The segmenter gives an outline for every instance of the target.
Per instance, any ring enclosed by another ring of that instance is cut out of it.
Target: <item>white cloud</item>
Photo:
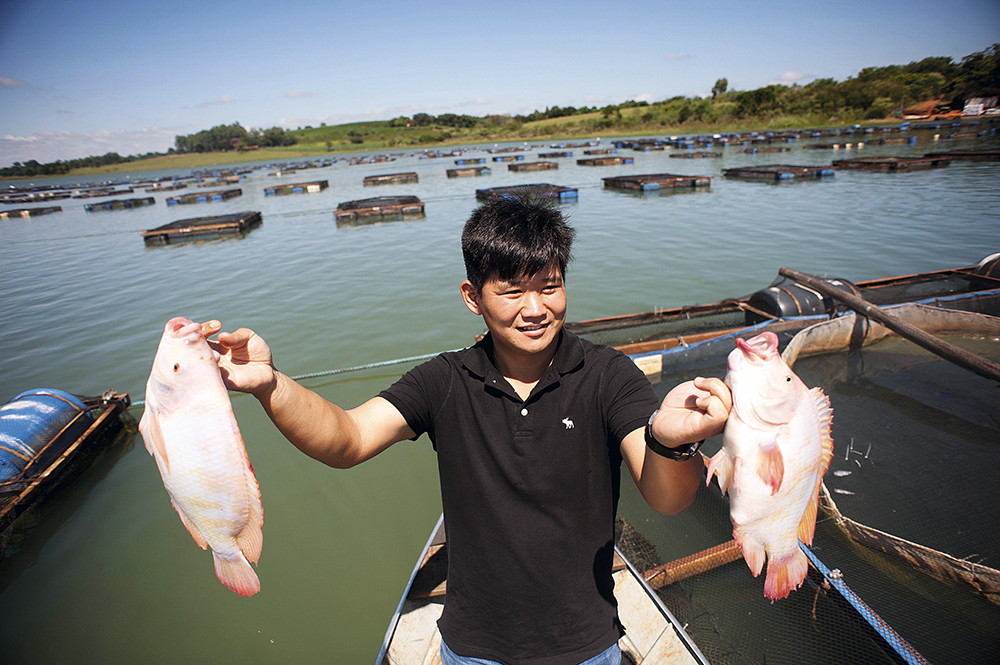
[[[630,98],[633,100],[639,102],[646,101],[644,102],[650,103],[654,101],[654,99],[652,95],[648,93],[644,93]]]
[[[182,132],[175,129],[154,127],[140,130],[118,131],[99,130],[92,133],[42,131],[32,136],[20,136],[6,135],[0,138],[0,166],[8,166],[14,163],[34,160],[43,163],[100,155],[110,152],[116,152],[123,156],[143,154],[150,152],[164,152],[174,145],[174,137]]]
[[[806,74],[801,72],[787,71],[775,80],[768,81],[768,85],[774,85],[774,84],[790,86],[803,80],[810,77]]]
[[[202,102],[200,105],[201,108],[207,108],[215,105],[235,103],[236,100],[232,99],[227,96],[223,95],[217,100]]]
[[[0,87],[10,88],[15,87],[23,86],[27,85],[24,81],[4,76],[0,76]]]
[[[286,93],[284,97],[290,98],[309,97],[313,96],[313,92],[299,90],[295,89],[297,90],[292,90]]]
[[[674,54],[664,55],[664,60],[669,61],[675,61],[688,60],[694,57],[690,55]]]

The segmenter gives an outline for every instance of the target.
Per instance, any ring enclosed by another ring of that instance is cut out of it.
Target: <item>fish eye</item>
[[[786,375],[785,381],[790,383],[792,380],[792,379],[791,375]],[[176,366],[174,367],[176,368]],[[176,369],[174,370],[176,371]]]
[[[180,365],[179,363],[175,363],[173,366],[173,371],[176,373],[180,371]]]

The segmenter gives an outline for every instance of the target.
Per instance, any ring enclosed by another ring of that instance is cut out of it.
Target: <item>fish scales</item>
[[[252,595],[260,590],[260,582],[250,563],[256,564],[261,554],[263,514],[259,489],[218,365],[218,356],[209,346],[201,325],[181,316],[167,321],[154,361],[146,389],[145,409],[139,425],[147,449],[154,458],[174,509],[198,546],[212,549],[216,575],[225,586],[240,595]]]
[[[730,512],[734,536],[753,575],[758,576],[767,561],[764,595],[772,600],[784,598],[803,582],[808,571],[808,561],[797,543],[811,544],[815,529],[820,484],[832,457],[833,444],[831,434],[832,411],[828,398],[820,388],[808,389],[779,356],[777,336],[770,331],[747,340],[737,339],[737,347],[729,355],[726,382],[733,394],[733,408],[723,432],[723,448],[708,461],[708,482],[715,475],[722,490],[730,496]]]

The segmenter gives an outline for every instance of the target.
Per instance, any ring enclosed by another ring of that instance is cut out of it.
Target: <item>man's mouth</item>
[[[542,332],[549,326],[548,322],[543,324],[539,324],[523,326],[519,326],[518,330],[526,334],[532,334]]]

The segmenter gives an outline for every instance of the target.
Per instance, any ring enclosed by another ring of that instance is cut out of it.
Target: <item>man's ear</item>
[[[480,295],[470,281],[466,280],[461,283],[460,288],[463,300],[466,305],[471,312],[477,315],[481,315],[481,310],[479,304],[479,299]]]

